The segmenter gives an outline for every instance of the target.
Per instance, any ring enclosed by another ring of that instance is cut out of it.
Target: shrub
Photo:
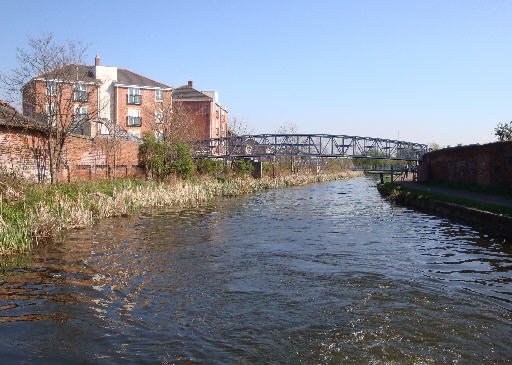
[[[149,132],[145,132],[142,139],[143,143],[140,147],[140,151],[142,155],[142,163],[146,170],[146,172],[159,179],[164,177],[169,174],[169,167],[167,161],[167,146],[163,141],[159,141]]]
[[[193,173],[195,167],[193,161],[190,151],[190,146],[185,143],[178,143],[174,146],[175,154],[174,152],[175,158],[173,162],[172,161],[172,166],[175,172],[185,178],[189,176]]]
[[[198,172],[202,174],[212,174],[219,170],[222,171],[222,161],[220,160],[215,160],[207,158],[208,159],[201,159],[197,161],[196,166]]]
[[[251,174],[254,172],[254,167],[251,160],[240,159],[235,161],[235,170],[238,174],[242,175]]]

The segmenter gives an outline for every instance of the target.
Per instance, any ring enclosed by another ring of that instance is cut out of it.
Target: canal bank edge
[[[217,179],[212,177],[184,180],[178,179],[166,182],[145,181],[133,179],[105,180],[94,182],[78,182],[53,185],[30,184],[23,188],[23,181],[18,179],[11,181],[14,198],[11,203],[3,202],[0,209],[0,256],[31,251],[38,243],[54,239],[61,231],[84,228],[92,225],[100,219],[129,215],[148,209],[167,207],[186,207],[198,205],[217,197],[228,197],[259,192],[266,190],[298,186],[312,183],[346,179],[362,175],[361,172],[344,170],[338,173],[314,174],[295,174],[281,177],[256,179],[237,177],[226,179]],[[14,186],[19,187],[19,192],[14,191]]]
[[[451,202],[447,202],[432,198],[420,193],[415,194],[399,185],[386,183],[377,185],[378,191],[387,199],[395,203],[439,216],[448,218],[458,222],[470,225],[481,231],[489,234],[497,238],[503,239],[508,243],[512,242],[512,216],[495,213]]]

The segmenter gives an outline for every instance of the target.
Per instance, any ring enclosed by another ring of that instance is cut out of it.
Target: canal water
[[[200,208],[164,211],[102,222],[89,229],[71,232],[60,243],[46,247],[31,255],[2,259],[0,277],[0,357],[2,363],[205,363],[210,364],[249,363],[481,363],[512,362],[512,249],[467,227],[436,217],[393,205],[381,198],[372,179],[362,178],[317,184],[216,201]]]

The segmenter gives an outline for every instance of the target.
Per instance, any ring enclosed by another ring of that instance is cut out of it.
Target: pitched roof
[[[72,64],[68,64],[57,68],[51,71],[46,72],[35,77],[34,79],[42,78],[53,79],[63,79],[69,81],[97,82],[92,71],[92,66],[84,65]]]
[[[32,118],[30,118],[21,114],[14,108],[8,104],[1,102],[0,105],[0,125],[19,128],[36,129],[34,130],[44,131],[46,127],[42,123]]]
[[[128,70],[119,68],[117,70],[117,80],[119,84],[130,85],[144,86],[153,87],[166,88],[170,88],[170,86],[160,83],[148,78]]]
[[[173,96],[178,99],[185,99],[198,98],[207,101],[213,100],[211,97],[193,88],[186,85],[176,88],[174,91]]]
[[[35,77],[34,79],[42,78],[49,79],[58,79],[72,81],[97,82],[94,73],[94,66],[73,64],[69,64],[59,67],[54,70],[46,72]],[[127,85],[132,85],[165,88],[170,88],[170,86],[163,84],[128,70],[120,68],[117,68],[117,83]]]

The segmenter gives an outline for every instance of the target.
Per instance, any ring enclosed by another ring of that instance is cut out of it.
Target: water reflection
[[[390,204],[382,200],[368,179],[361,178],[216,201],[201,208],[159,212],[104,222],[90,229],[70,233],[61,244],[45,247],[18,264],[4,264],[0,284],[0,355],[13,361],[48,362],[197,362],[220,363],[302,362],[315,363],[493,361],[510,359],[512,307],[512,250],[468,227]]]

